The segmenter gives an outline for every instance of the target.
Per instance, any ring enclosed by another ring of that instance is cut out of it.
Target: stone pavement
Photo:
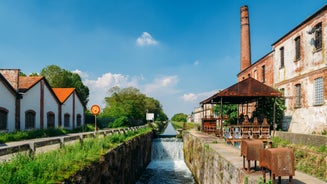
[[[213,149],[232,164],[241,170],[243,170],[243,160],[240,154],[240,149],[237,148],[231,145],[226,144],[224,140],[212,135],[197,131],[192,131],[191,133],[202,139]],[[327,182],[321,180],[310,175],[303,173],[299,171],[295,171],[295,175],[293,178],[293,184],[326,184]],[[255,170],[257,171],[254,171],[249,174],[247,174],[250,180],[254,181],[258,181],[258,178],[262,178],[262,172],[258,169]],[[282,177],[282,183],[288,183],[288,177]],[[269,175],[267,172],[266,177],[268,181],[269,179]],[[253,167],[253,161],[251,164],[252,164]]]

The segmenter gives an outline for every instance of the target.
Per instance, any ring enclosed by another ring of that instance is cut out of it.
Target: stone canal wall
[[[199,184],[214,183],[243,183],[242,178],[238,178],[240,174],[238,169],[222,157],[219,153],[215,152],[215,150],[211,149],[210,144],[217,143],[212,140],[205,139],[198,136],[194,136],[191,132],[188,132],[183,133],[184,151],[185,162],[193,174],[196,180]]]
[[[152,133],[148,133],[137,137],[124,143],[113,149],[108,151],[99,161],[92,164],[86,167],[82,170],[78,172],[73,176],[63,183],[83,183],[87,184],[96,183],[117,183],[134,184],[141,175],[151,160],[151,147]]]
[[[275,136],[279,137],[284,140],[286,140],[293,144],[301,145],[314,146],[319,147],[325,145],[327,148],[327,136],[323,135],[307,134],[293,133],[278,131],[277,130]]]
[[[199,135],[195,132],[190,131],[190,132],[183,132],[184,154],[185,162],[193,174],[194,177],[199,184],[215,184],[213,183],[221,184],[258,183],[258,176],[248,176],[242,168],[242,163],[240,153],[240,151],[229,145],[226,145],[223,141],[213,137]]]

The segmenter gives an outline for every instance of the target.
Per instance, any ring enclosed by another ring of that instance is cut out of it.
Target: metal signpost
[[[99,106],[97,105],[92,105],[91,109],[91,113],[95,116],[95,133],[97,131],[96,116],[97,115],[99,114],[101,110]]]

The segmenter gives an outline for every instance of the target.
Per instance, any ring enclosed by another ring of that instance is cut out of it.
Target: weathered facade
[[[197,123],[201,123],[203,116],[203,108],[201,107],[196,107],[193,112],[192,116],[193,122]]]
[[[248,77],[252,77],[266,84],[282,91],[286,100],[285,104],[287,108],[285,112],[285,116],[283,122],[285,130],[296,133],[310,133],[314,132],[319,133],[324,130],[327,130],[327,106],[326,102],[327,94],[327,83],[326,79],[327,75],[327,61],[326,57],[327,51],[326,47],[327,43],[327,4],[305,20],[274,43],[272,45],[274,50],[253,64],[247,65],[248,62],[241,59],[241,66],[248,66],[242,68],[238,76],[238,82]],[[250,47],[241,41],[241,52],[243,52],[242,47]],[[241,7],[241,17],[244,10]],[[245,37],[250,35],[244,34],[240,34]]]
[[[327,61],[326,57],[327,51],[326,47],[327,43],[327,6],[324,7],[308,18],[273,44],[274,54],[274,66],[275,70],[274,77],[276,87],[285,93],[287,110],[285,112],[285,123],[290,123],[289,129],[291,132],[304,133],[321,132],[323,129],[327,130],[327,110],[326,97],[327,83],[326,79],[327,75]]]

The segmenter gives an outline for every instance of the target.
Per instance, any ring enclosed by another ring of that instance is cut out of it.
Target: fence
[[[12,146],[8,146],[0,147],[0,157],[5,155],[14,154],[19,152],[28,151],[31,153],[35,153],[37,148],[39,148],[52,145],[58,145],[58,143],[61,149],[66,143],[79,140],[81,143],[86,138],[96,138],[97,135],[104,136],[114,134],[120,134],[124,133],[128,131],[135,131],[141,128],[144,128],[148,126],[146,125],[142,125],[144,126],[139,126],[126,128],[112,129],[102,130],[95,132],[91,132],[72,134],[64,136],[58,137],[50,137],[42,140],[38,140],[24,141],[24,143],[18,144]]]

